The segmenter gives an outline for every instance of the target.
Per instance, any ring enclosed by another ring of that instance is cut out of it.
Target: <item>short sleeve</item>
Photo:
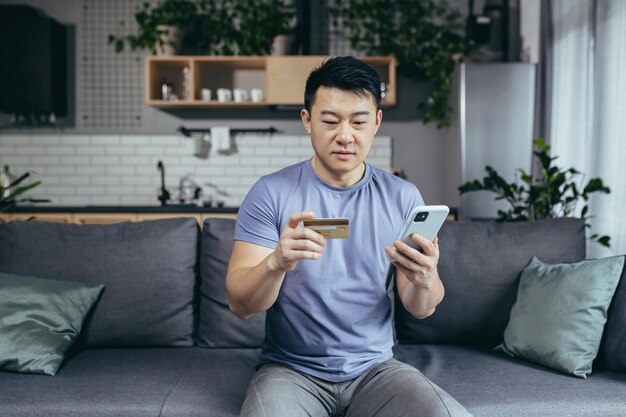
[[[265,247],[274,248],[278,242],[280,234],[276,208],[269,189],[262,178],[255,183],[246,196],[238,212],[234,236],[234,239],[260,245]]]
[[[415,184],[406,182],[406,185],[408,198],[406,200],[403,205],[404,219],[408,218],[410,214],[412,209],[417,206],[425,205],[425,203],[420,192]]]

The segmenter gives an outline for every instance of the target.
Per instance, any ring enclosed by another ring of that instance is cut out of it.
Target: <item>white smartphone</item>
[[[444,205],[426,205],[414,207],[406,221],[398,239],[406,243],[413,248],[421,249],[411,238],[411,234],[416,233],[422,235],[431,241],[434,239],[449,213],[449,208]]]

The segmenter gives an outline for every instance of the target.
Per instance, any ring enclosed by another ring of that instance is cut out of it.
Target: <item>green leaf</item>
[[[16,187],[10,187],[9,190],[9,195],[5,198],[8,200],[12,200],[17,198],[17,196],[21,195],[39,185],[40,185],[40,181],[38,181],[28,185],[15,188]]]
[[[606,235],[603,236],[597,239],[597,242],[604,246],[608,248],[610,248],[610,236]]]
[[[604,186],[603,181],[599,178],[592,178],[587,184],[584,188],[583,193],[584,194],[589,194],[595,192],[599,192],[610,193],[610,189],[609,188]]]
[[[581,218],[585,219],[588,211],[588,205],[585,205],[582,210],[581,213]]]
[[[25,173],[16,179],[11,182],[8,187],[9,188],[15,187],[30,176],[30,173],[26,172],[28,173]]]

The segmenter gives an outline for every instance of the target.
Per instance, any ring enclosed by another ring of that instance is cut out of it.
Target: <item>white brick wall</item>
[[[160,179],[156,166],[159,160],[164,161],[166,177],[166,186],[173,196],[183,175],[191,175],[201,186],[209,181],[229,196],[217,196],[213,188],[204,186],[205,197],[211,193],[215,199],[224,201],[227,206],[239,206],[252,185],[260,176],[309,158],[313,155],[309,136],[267,135],[255,135],[248,134],[236,136],[238,153],[230,155],[212,154],[205,160],[194,157],[191,150],[192,141],[179,135],[160,135],[150,136],[128,135],[0,135],[0,166],[9,165],[16,176],[27,171],[33,172],[33,179],[42,181],[41,185],[28,194],[29,198],[49,198],[54,205],[156,205]],[[377,137],[368,159],[371,164],[386,170],[391,167],[391,137]]]

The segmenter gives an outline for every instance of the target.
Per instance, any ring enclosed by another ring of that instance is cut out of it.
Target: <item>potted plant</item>
[[[142,8],[134,16],[139,29],[137,34],[117,36],[112,34],[108,36],[108,42],[114,46],[117,53],[123,51],[126,44],[133,50],[149,50],[154,54],[167,52],[170,48],[179,47],[179,29],[197,17],[200,2],[192,2],[185,0],[165,0],[158,5],[154,5],[149,2],[144,2]],[[119,26],[125,26],[125,22],[121,21]]]
[[[411,79],[419,81],[426,79],[433,83],[434,89],[425,101],[418,103],[418,109],[423,115],[423,123],[435,122],[438,128],[449,125],[452,112],[448,99],[452,83],[452,76],[456,61],[461,57],[468,54],[471,44],[463,35],[463,26],[460,13],[450,9],[445,1],[405,0],[348,0],[339,2],[328,9],[336,29],[341,31],[349,41],[353,49],[371,55],[394,55],[398,62],[398,72]]]
[[[179,51],[189,54],[209,53],[215,55],[263,55],[270,52],[273,40],[278,35],[292,33],[291,20],[294,16],[292,7],[287,5],[284,0],[193,0],[165,0],[157,6],[145,2],[141,10],[134,15],[139,28],[138,33],[124,36],[109,35],[109,43],[113,45],[117,52],[121,52],[127,43],[132,50],[140,49],[149,50],[154,54],[168,47],[174,47]],[[170,38],[173,33],[180,33],[177,39]]]
[[[5,211],[8,209],[16,206],[18,202],[38,203],[49,202],[47,199],[41,199],[25,198],[21,196],[28,191],[38,186],[42,182],[38,181],[30,183],[23,183],[31,174],[27,172],[17,178],[12,175],[8,166],[5,165],[2,172],[0,172],[0,213]]]
[[[221,16],[220,20],[226,23],[222,28],[222,42],[215,51],[219,55],[266,55],[271,53],[273,44],[276,38],[281,35],[290,36],[293,32],[292,21],[295,15],[293,7],[286,4],[285,0],[252,0],[248,1],[222,1],[219,8]]]
[[[552,164],[557,157],[550,157],[550,146],[546,145],[543,138],[537,138],[533,143],[537,149],[533,153],[541,165],[541,176],[534,178],[522,169],[516,170],[519,174],[518,179],[512,183],[508,183],[490,166],[486,167],[487,175],[481,180],[476,180],[467,182],[458,188],[461,194],[469,192],[485,190],[496,194],[496,200],[504,200],[512,206],[508,211],[498,210],[498,222],[517,221],[528,221],[551,218],[571,216],[575,214],[578,203],[581,199],[585,201],[580,217],[584,220],[587,228],[591,226],[587,223],[590,195],[597,192],[609,194],[611,190],[604,185],[600,178],[592,178],[585,185],[578,179],[584,175],[574,168],[562,169]],[[610,248],[610,239],[608,235],[601,236],[593,234],[590,239]]]

